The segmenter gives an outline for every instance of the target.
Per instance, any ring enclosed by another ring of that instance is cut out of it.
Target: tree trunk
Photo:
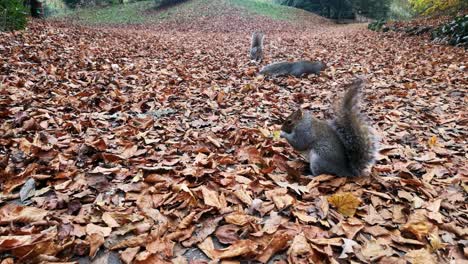
[[[30,1],[31,9],[31,16],[37,18],[44,18],[44,12],[43,3],[39,0],[32,0]]]

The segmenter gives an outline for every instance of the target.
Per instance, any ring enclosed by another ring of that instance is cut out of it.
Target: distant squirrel
[[[308,112],[304,112],[300,109],[292,113],[282,125],[280,137],[284,138],[298,151],[307,153],[309,159],[311,172],[314,176],[322,174],[329,174],[349,177],[361,175],[366,168],[374,163],[376,147],[376,141],[370,127],[365,122],[359,111],[358,93],[364,82],[362,79],[356,79],[349,86],[336,112],[336,116],[333,120],[325,121],[320,120],[314,117]]]
[[[304,61],[290,62],[283,62],[273,63],[266,66],[260,71],[260,74],[265,75],[274,76],[272,77],[287,75],[292,75],[296,77],[300,77],[305,74],[318,74],[327,66],[322,62],[317,61],[313,62],[309,61],[302,60]]]
[[[250,55],[250,59],[254,61],[260,62],[263,58],[263,44],[264,34],[259,32],[254,32],[252,35],[251,44]]]

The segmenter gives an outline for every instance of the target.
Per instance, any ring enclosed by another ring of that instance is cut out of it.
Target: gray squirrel
[[[274,77],[278,76],[291,75],[296,77],[300,77],[305,74],[319,74],[327,66],[322,62],[316,61],[314,62],[303,60],[302,61],[292,62],[283,62],[273,63],[266,66],[261,69],[260,74]]]
[[[250,58],[251,60],[259,62],[262,61],[263,57],[263,44],[264,34],[259,32],[254,32],[252,35],[250,53]]]
[[[358,95],[364,81],[358,78],[351,83],[345,93],[337,111],[334,119],[327,121],[320,120],[312,116],[311,113],[299,109],[291,114],[282,125],[280,136],[285,139],[298,151],[307,153],[310,164],[310,169],[313,175],[328,174],[347,177],[360,176],[366,168],[374,163],[376,147],[376,141],[370,127],[366,123],[360,113]]]

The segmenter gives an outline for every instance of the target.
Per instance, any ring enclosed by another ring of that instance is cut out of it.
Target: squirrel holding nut
[[[376,141],[371,129],[364,119],[359,110],[359,92],[364,83],[363,79],[358,78],[351,83],[345,93],[338,108],[334,119],[326,121],[317,119],[309,112],[299,109],[291,114],[284,122],[282,126],[280,136],[288,141],[295,150],[307,153],[310,164],[310,169],[313,175],[328,174],[347,177],[360,176],[366,168],[373,164],[375,159],[376,145]]]

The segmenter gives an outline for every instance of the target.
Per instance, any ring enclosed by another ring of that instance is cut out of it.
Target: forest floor
[[[407,37],[394,33],[381,34],[370,31],[362,24],[337,26],[321,18],[304,13],[300,24],[243,13],[233,6],[225,16],[182,17],[157,24],[90,26],[60,21],[46,22],[32,21],[26,31],[0,34],[0,263],[77,261],[88,263],[92,257],[106,263],[136,263],[204,263],[219,259],[226,263],[250,260],[266,263],[338,263],[354,261],[360,263],[461,263],[468,255],[467,160],[467,97],[466,49],[431,44],[422,37]],[[278,138],[279,120],[301,105],[323,119],[332,116],[331,107],[343,92],[343,85],[351,81],[354,75],[363,75],[367,78],[362,107],[381,139],[377,162],[368,176],[349,179],[325,175],[312,178],[304,175],[305,161],[283,140]],[[274,61],[299,59],[322,60],[329,66],[320,76],[263,78],[256,75],[261,66]],[[255,29],[266,32],[263,64],[249,64],[248,54],[250,35]]]

